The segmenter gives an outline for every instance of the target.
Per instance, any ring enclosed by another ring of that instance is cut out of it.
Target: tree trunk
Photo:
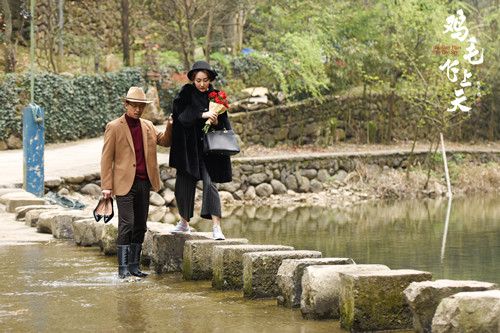
[[[212,33],[213,25],[213,11],[212,6],[209,7],[208,20],[207,29],[205,39],[205,58],[208,63],[210,62],[211,44]]]
[[[130,58],[129,35],[129,0],[121,0],[121,24],[122,42],[123,60],[125,66],[130,66]]]
[[[64,24],[64,0],[58,0],[58,51],[58,55],[59,69],[61,69],[63,60],[64,50],[63,32]]]
[[[5,47],[4,51],[5,63],[5,72],[15,72],[16,64],[16,55],[15,51],[14,46],[11,39],[12,37],[12,17],[10,7],[8,0],[2,0],[2,7],[4,15],[5,27]]]

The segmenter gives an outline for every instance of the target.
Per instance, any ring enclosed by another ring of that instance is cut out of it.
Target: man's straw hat
[[[126,101],[134,102],[139,103],[143,103],[148,104],[153,102],[151,100],[147,100],[146,95],[141,87],[130,87],[125,98]]]

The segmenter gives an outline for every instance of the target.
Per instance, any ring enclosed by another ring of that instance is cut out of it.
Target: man
[[[108,198],[115,194],[118,211],[118,229],[117,248],[119,277],[123,279],[131,275],[142,277],[148,276],[139,269],[141,251],[145,233],[149,207],[149,200],[150,190],[156,191],[160,189],[159,167],[157,161],[156,144],[169,147],[171,142],[171,118],[165,132],[158,132],[154,125],[149,121],[140,119],[147,104],[151,103],[147,98],[142,88],[138,87],[130,87],[124,102],[125,114],[106,125],[101,161],[101,185],[103,197]]]

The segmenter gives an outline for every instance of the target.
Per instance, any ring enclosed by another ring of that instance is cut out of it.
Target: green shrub
[[[57,142],[98,136],[102,134],[106,123],[122,114],[123,110],[122,98],[126,93],[129,87],[133,85],[144,85],[144,80],[141,71],[136,69],[126,69],[120,72],[97,75],[65,76],[48,73],[36,74],[34,91],[35,103],[41,106],[45,112],[45,134],[46,142]],[[22,125],[22,109],[29,104],[30,92],[30,83],[28,74],[6,76],[0,86],[0,139],[4,140],[11,134],[17,134],[20,138]]]

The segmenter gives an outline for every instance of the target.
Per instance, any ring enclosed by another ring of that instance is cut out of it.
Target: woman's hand
[[[217,119],[218,115],[216,112],[212,111],[202,112],[202,118],[205,119],[209,119],[212,125],[217,123]]]

